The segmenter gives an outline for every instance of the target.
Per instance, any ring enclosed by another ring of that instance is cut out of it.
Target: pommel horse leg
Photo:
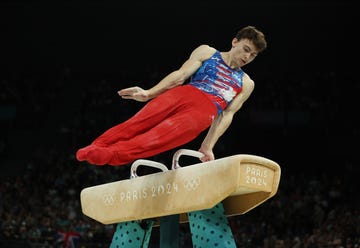
[[[147,220],[143,221],[130,221],[126,222],[118,223],[109,248],[118,248],[122,247],[127,248],[148,248],[152,229],[154,221],[152,220]]]
[[[192,239],[193,247],[214,247],[233,248],[237,248],[236,243],[230,226],[222,203],[220,202],[214,207],[210,209],[201,210],[188,213],[189,223]]]
[[[237,248],[236,243],[234,238],[222,203],[220,202],[213,207],[213,208],[195,211],[188,213],[188,218],[191,234],[193,247],[212,247],[233,248]],[[179,163],[179,159],[181,155],[186,155],[200,158],[204,155],[200,152],[183,149],[179,149],[174,155],[172,169],[180,168]]]

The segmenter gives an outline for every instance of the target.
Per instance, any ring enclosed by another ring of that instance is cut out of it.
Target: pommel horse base
[[[219,214],[226,217],[244,214],[254,208],[258,206],[276,194],[280,180],[281,170],[279,165],[275,162],[263,157],[245,154],[240,154],[183,167],[179,165],[180,156],[185,155],[201,158],[203,154],[194,150],[180,149],[174,154],[171,170],[163,164],[148,160],[140,159],[134,162],[131,167],[130,179],[89,187],[82,190],[80,196],[82,211],[85,215],[103,224],[126,223],[143,220],[154,220],[154,226],[160,225],[158,218],[177,215],[180,223],[184,223],[194,221],[189,216],[195,216],[208,210],[220,207]],[[137,177],[136,170],[141,165],[159,168],[160,172]],[[228,247],[237,247],[229,245]],[[192,215],[189,213],[197,213]]]

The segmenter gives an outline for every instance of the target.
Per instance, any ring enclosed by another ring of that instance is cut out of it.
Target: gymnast
[[[97,138],[89,145],[79,149],[76,153],[77,161],[86,161],[91,164],[98,165],[106,165],[118,166],[127,164],[137,159],[150,157],[185,144],[195,139],[204,130],[209,129],[198,151],[205,155],[199,159],[203,162],[214,160],[213,148],[220,137],[230,125],[234,115],[242,106],[254,90],[254,81],[243,71],[242,67],[251,62],[268,46],[263,32],[253,26],[246,26],[239,30],[231,42],[231,48],[227,51],[220,51],[208,45],[203,44],[194,49],[189,57],[178,70],[171,72],[150,89],[143,89],[137,86],[123,89],[118,91],[119,96],[125,99],[131,99],[141,102],[147,102],[140,111],[127,120],[107,130]]]

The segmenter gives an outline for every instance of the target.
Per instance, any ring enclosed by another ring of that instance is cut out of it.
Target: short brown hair
[[[248,39],[253,42],[259,53],[266,49],[267,45],[266,38],[265,40],[265,35],[259,30],[256,27],[252,26],[247,26],[238,31],[235,37],[238,40],[244,39]]]

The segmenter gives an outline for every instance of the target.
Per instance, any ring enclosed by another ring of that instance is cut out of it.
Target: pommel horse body
[[[137,160],[131,165],[130,179],[90,187],[83,189],[80,195],[82,212],[89,217],[104,224],[122,223],[150,219],[156,220],[164,216],[178,215],[180,224],[191,221],[189,213],[198,213],[212,209],[220,203],[221,208],[219,214],[228,217],[243,214],[258,206],[276,194],[280,180],[281,170],[277,163],[269,159],[255,155],[239,154],[183,167],[179,166],[179,158],[183,155],[201,158],[203,154],[196,151],[185,149],[180,149],[174,155],[171,169],[160,163],[142,159]],[[136,171],[139,166],[149,166],[158,168],[160,172],[142,176],[137,176]],[[159,225],[159,221],[155,221],[154,226]]]

